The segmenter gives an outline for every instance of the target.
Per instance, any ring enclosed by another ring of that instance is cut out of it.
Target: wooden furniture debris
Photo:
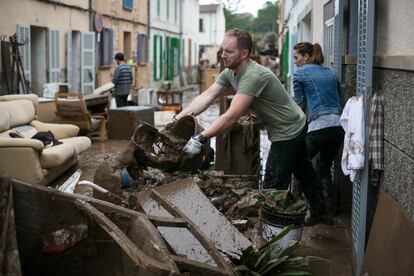
[[[201,93],[211,86],[215,81],[217,77],[220,73],[220,69],[218,68],[207,68],[201,71],[201,86],[200,93]]]
[[[145,122],[151,125],[154,125],[154,107],[148,106],[127,106],[111,109],[109,109],[108,114],[108,139],[130,139],[134,133],[134,130],[137,128],[141,121]]]
[[[4,178],[0,178],[0,186],[11,186],[16,226],[16,235],[23,274],[32,275],[73,275],[82,271],[83,275],[175,275],[233,275],[232,269],[214,247],[203,235],[196,231],[197,238],[214,257],[218,264],[212,265],[191,260],[184,256],[177,256],[156,229],[160,227],[182,227],[188,229],[194,229],[193,224],[185,217],[174,218],[148,215],[104,201],[82,195],[66,193],[44,187]],[[88,228],[88,235],[86,239],[60,253],[49,254],[42,251],[38,237],[60,229],[69,229],[70,225],[86,223]]]
[[[184,219],[191,222],[188,226],[188,230],[177,227],[175,228],[160,228],[159,231],[164,238],[178,254],[186,255],[189,258],[196,261],[206,263],[214,262],[218,265],[222,264],[224,267],[223,261],[217,253],[217,249],[229,253],[241,253],[241,249],[247,248],[252,243],[238,231],[214,206],[211,202],[204,194],[195,182],[195,178],[189,177],[168,184],[159,186],[149,191],[143,191],[137,195],[138,201],[146,213],[150,215],[166,217],[173,219]],[[209,240],[214,246],[202,243],[203,240]]]
[[[73,93],[59,92],[55,94],[56,115],[61,119],[62,123],[67,123],[76,125],[83,131],[89,133],[99,131],[99,136],[101,140],[105,140],[106,130],[106,120],[104,115],[91,115],[88,110],[86,104],[84,97],[81,93]]]
[[[157,91],[157,102],[161,107],[162,110],[167,111],[174,111],[177,113],[181,112],[182,108],[183,91],[176,89],[172,89],[174,90],[162,91],[164,90]]]
[[[414,224],[411,219],[389,192],[380,187],[378,203],[365,254],[361,275],[414,275],[414,264],[413,260],[414,252]]]

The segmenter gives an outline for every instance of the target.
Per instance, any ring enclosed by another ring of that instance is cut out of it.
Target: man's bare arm
[[[209,128],[205,130],[201,133],[204,137],[209,138],[213,137],[221,133],[225,130],[230,127],[237,122],[238,118],[247,112],[254,98],[254,97],[249,95],[243,94],[236,94],[233,99],[228,110],[217,119],[213,123]]]
[[[214,83],[209,87],[209,88],[195,98],[183,111],[179,113],[176,117],[178,119],[186,115],[192,114],[196,116],[206,110],[211,104],[221,93],[223,91],[224,87],[218,84]]]

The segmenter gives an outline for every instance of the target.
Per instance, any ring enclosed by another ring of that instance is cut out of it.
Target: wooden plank
[[[391,195],[380,187],[379,199],[368,243],[361,275],[367,274],[370,275],[414,275],[414,264],[413,260],[414,252],[414,225],[397,201],[393,199]]]
[[[86,201],[77,199],[75,203],[78,208],[87,214],[105,230],[124,251],[135,263],[146,270],[157,273],[170,273],[170,268],[166,264],[151,258],[133,244],[131,240],[110,220],[103,214]]]
[[[196,273],[196,275],[210,276],[223,275],[233,275],[233,273],[230,274],[224,270],[219,268],[208,265],[200,262],[194,261],[184,257],[175,255],[171,256],[179,268],[181,270],[188,271],[194,273]]]
[[[153,189],[151,191],[151,197],[159,204],[169,212],[173,215],[177,217],[186,219],[188,222],[188,229],[198,240],[205,248],[210,255],[218,266],[222,268],[229,273],[232,273],[232,270],[229,265],[225,260],[217,249],[201,231],[184,213],[174,206],[159,193]]]

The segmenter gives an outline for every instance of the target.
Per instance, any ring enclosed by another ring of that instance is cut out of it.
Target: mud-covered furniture
[[[35,184],[48,184],[57,177],[76,163],[78,154],[84,151],[90,147],[91,143],[90,139],[86,137],[77,137],[79,130],[78,126],[66,124],[58,124],[44,123],[36,120],[37,116],[38,99],[37,95],[32,94],[28,95],[9,95],[0,97],[0,173],[6,176],[14,178]],[[30,138],[39,131],[44,132],[51,131],[54,135],[62,144],[46,148],[40,140]],[[9,132],[17,132],[25,138],[10,138]]]
[[[106,135],[106,120],[104,114],[98,115],[93,115],[88,111],[86,103],[84,98],[82,94],[78,93],[73,93],[59,92],[55,94],[56,115],[60,118],[62,123],[74,124],[79,127],[81,131],[87,134],[92,134],[95,132],[99,132],[99,136],[101,140],[104,140]]]
[[[149,124],[154,126],[154,108],[149,106],[126,106],[122,107],[116,108],[108,110],[108,139],[130,139],[133,135],[134,131],[141,121]]]
[[[178,114],[182,109],[183,95],[183,91],[181,90],[173,89],[175,90],[162,91],[164,90],[157,91],[157,101],[158,105],[160,105],[162,110],[167,111],[174,111]]]

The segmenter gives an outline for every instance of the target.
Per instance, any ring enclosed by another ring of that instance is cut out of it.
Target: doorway
[[[35,26],[30,26],[30,31],[31,35],[30,40],[30,49],[31,53],[30,57],[31,65],[31,78],[32,92],[40,96],[43,96],[44,85],[47,81],[47,66],[46,62],[47,60],[46,56],[47,42],[47,28]]]
[[[81,70],[81,31],[69,31],[67,39],[67,81],[69,85],[69,92],[81,92],[81,74],[80,76]]]

